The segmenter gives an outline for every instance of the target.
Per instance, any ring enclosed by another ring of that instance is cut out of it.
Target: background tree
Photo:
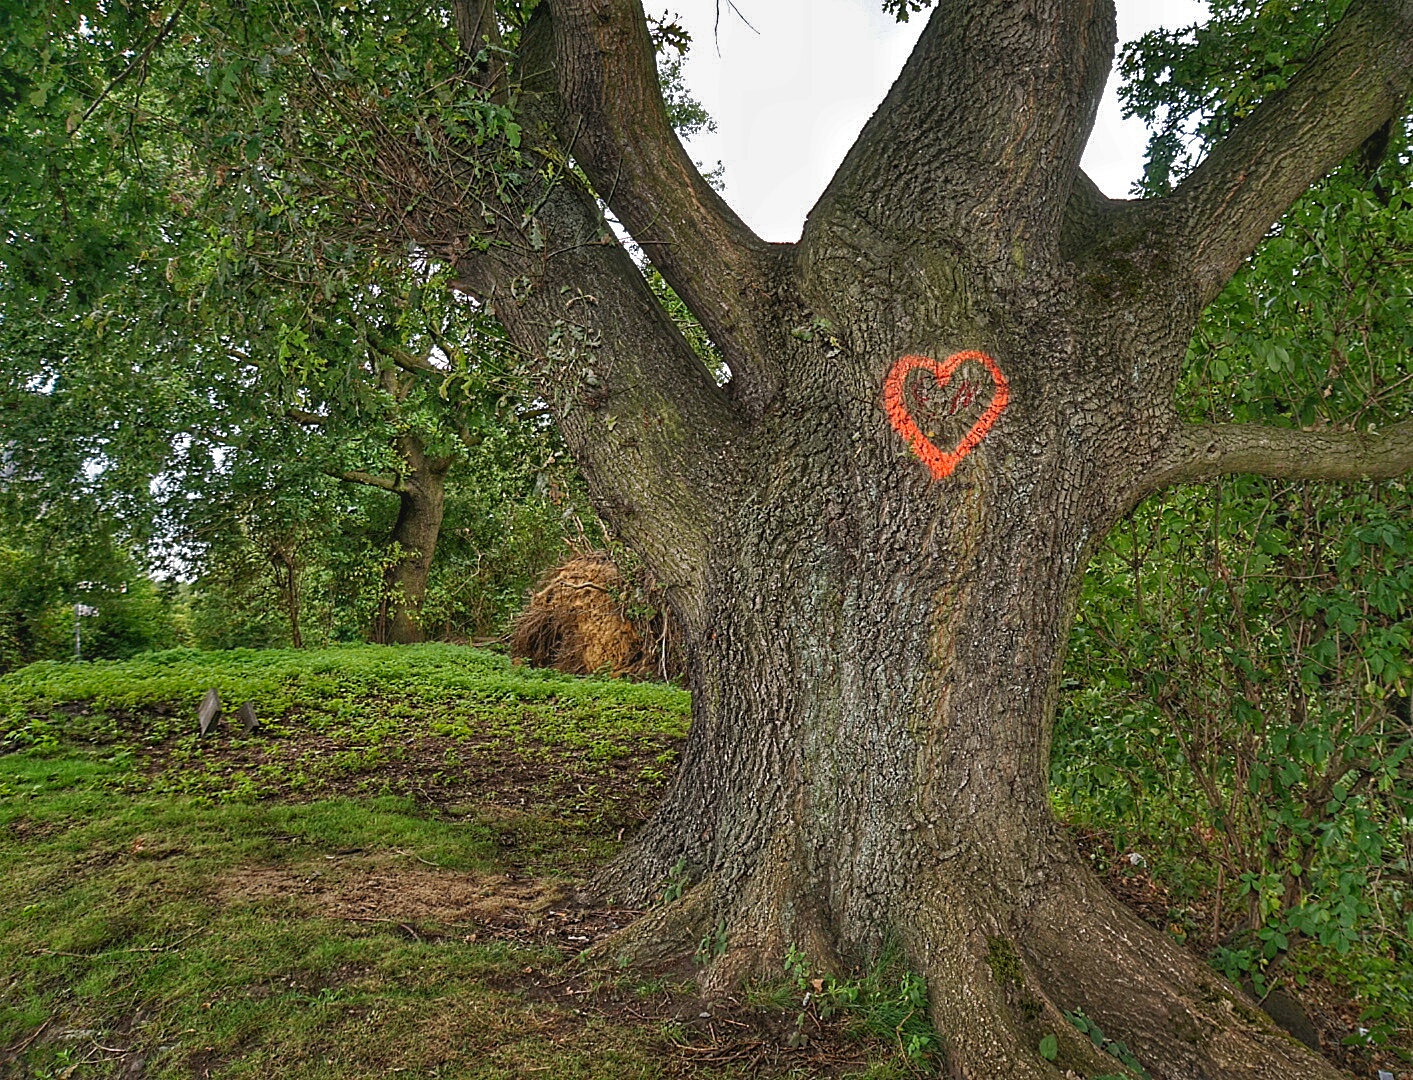
[[[492,325],[469,309],[451,303],[445,281],[409,266],[373,262],[335,290],[279,281],[271,285],[254,261],[217,257],[201,265],[178,285],[202,315],[184,348],[195,354],[194,391],[214,400],[206,431],[196,438],[230,446],[238,456],[269,459],[243,466],[304,476],[314,467],[336,479],[381,493],[396,509],[381,541],[366,550],[379,562],[382,581],[369,631],[372,641],[402,643],[421,640],[420,611],[443,522],[449,473],[469,462],[489,435],[516,441],[524,455],[543,462],[554,454],[548,426],[518,401]],[[179,502],[187,535],[212,536],[212,526],[201,522],[202,502]],[[304,485],[322,491],[321,501],[335,500],[326,482]],[[291,425],[304,428],[302,436],[273,430]],[[188,472],[185,486],[200,485],[199,475]]]
[[[3,64],[14,86],[3,173],[17,228],[6,262],[7,375],[27,418],[14,424],[31,479],[53,490],[101,475],[107,499],[123,501],[125,521],[152,521],[183,549],[179,567],[214,558],[223,602],[277,595],[288,632],[297,640],[297,580],[282,555],[322,537],[320,564],[335,556],[338,512],[318,520],[314,491],[333,497],[309,466],[377,492],[395,507],[380,546],[369,535],[387,515],[372,509],[345,546],[379,562],[382,585],[367,633],[380,642],[420,640],[419,614],[439,538],[450,472],[507,482],[500,497],[576,491],[542,407],[524,403],[501,334],[485,313],[451,301],[446,274],[401,252],[384,259],[320,233],[336,218],[292,197],[298,187],[262,164],[260,135],[213,127],[186,139],[187,117],[225,116],[278,124],[280,108],[237,79],[193,80],[203,63],[200,43],[173,31],[179,19],[53,10],[6,14],[16,34]],[[472,620],[483,635],[504,617],[542,565],[517,565],[508,578],[496,578],[496,560],[481,558],[469,568],[498,599]],[[710,123],[681,85],[680,59],[664,63],[663,80],[675,123],[686,132]],[[540,560],[563,548],[564,532],[541,508],[521,517],[556,533],[542,542],[494,538]],[[282,496],[257,513],[251,498],[298,484],[310,489],[293,501]],[[200,154],[214,148],[239,154],[203,180]],[[364,41],[350,61],[377,70],[381,58]],[[102,261],[74,248],[75,232],[107,252]],[[278,432],[280,423],[302,424],[313,438]],[[444,603],[455,590],[442,590],[443,625],[461,621]],[[496,462],[464,472],[484,447]],[[685,50],[686,36],[670,27],[663,37]],[[394,68],[384,90],[406,77]]]

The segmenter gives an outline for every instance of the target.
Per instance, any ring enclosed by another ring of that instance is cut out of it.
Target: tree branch
[[[417,356],[398,346],[389,343],[373,332],[365,330],[365,337],[370,347],[405,371],[415,373],[428,373],[444,376],[448,374],[447,370],[436,365],[428,359]]]
[[[605,225],[600,208],[553,134],[562,119],[555,73],[553,26],[548,4],[539,5],[522,35],[517,69],[524,77],[516,113],[522,127],[523,183],[512,190],[516,203],[495,219],[493,240],[485,251],[462,249],[455,258],[457,288],[482,298],[485,313],[496,317],[521,356],[536,395],[548,405],[571,453],[587,480],[596,508],[668,584],[678,613],[690,620],[711,560],[711,537],[722,509],[739,493],[739,475],[726,447],[747,434],[741,413],[718,386],[648,286],[641,272]]]
[[[1151,212],[1170,222],[1172,251],[1184,252],[1195,311],[1212,301],[1273,224],[1299,196],[1405,107],[1413,81],[1413,0],[1356,0],[1308,63],[1296,74],[1286,89],[1270,96],[1229,134],[1168,198],[1155,200]]]
[[[348,482],[369,486],[396,493],[401,492],[402,484],[398,479],[379,476],[358,470],[348,470],[329,474]]]
[[[464,422],[458,422],[456,426],[456,432],[459,442],[469,451],[475,451],[484,443],[484,434],[480,431],[473,432]]]
[[[137,70],[146,64],[154,52],[170,34],[190,0],[181,0],[152,39],[148,43],[126,66],[123,71],[105,86],[77,121],[69,129],[67,133],[71,136],[91,117],[113,91]]]
[[[1112,60],[1116,34],[1113,0],[945,0],[934,11],[899,79],[860,135],[831,184],[812,211],[802,244],[814,246],[860,207],[898,238],[951,241],[984,268],[1050,260],[1056,249],[1062,219]]]
[[[1406,419],[1379,432],[1302,431],[1255,424],[1185,425],[1171,442],[1163,464],[1144,480],[1145,493],[1173,483],[1204,480],[1227,474],[1248,473],[1282,479],[1348,481],[1391,479],[1413,471],[1413,419]]]
[[[496,14],[495,0],[452,0],[451,7],[460,50],[469,62],[475,63],[484,50],[487,55],[486,60],[473,69],[474,80],[480,85],[493,90],[493,98],[498,99],[503,95],[504,88],[501,84],[505,66],[502,52],[503,46]]]
[[[1087,174],[1079,169],[1067,201],[1061,224],[1060,253],[1062,258],[1073,260],[1082,252],[1094,246],[1103,239],[1116,210],[1122,209],[1122,202],[1108,199]]]
[[[596,189],[678,295],[696,315],[732,370],[737,398],[758,401],[772,394],[774,374],[766,370],[765,359],[776,352],[774,339],[765,340],[776,320],[761,319],[784,248],[759,239],[698,172],[671,126],[661,94],[654,51],[640,0],[555,0],[549,6],[553,23],[558,91],[562,105],[561,142],[583,168]]]
[[[395,366],[381,368],[377,374],[379,386],[398,404],[404,402],[412,390],[415,384],[415,379],[410,377],[405,380],[399,376],[399,368]]]

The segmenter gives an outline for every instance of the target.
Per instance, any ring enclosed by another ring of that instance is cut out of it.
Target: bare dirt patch
[[[214,892],[222,902],[236,904],[275,904],[304,916],[394,924],[419,937],[456,935],[467,941],[501,940],[560,949],[572,955],[628,924],[639,912],[621,909],[584,907],[575,900],[575,883],[507,874],[477,874],[407,865],[416,857],[396,854],[354,859],[335,858],[295,868],[248,866],[230,872],[215,883]]]
[[[37,822],[21,815],[0,828],[0,841],[7,841],[19,844],[32,844],[51,838],[60,831],[60,826],[54,822]]]
[[[227,873],[212,886],[217,898],[228,904],[273,904],[293,915],[389,924],[418,939],[450,938],[468,943],[502,941],[549,950],[560,959],[487,979],[490,986],[552,1009],[541,1036],[548,1044],[580,1039],[592,1020],[652,1030],[670,1076],[696,1076],[704,1066],[735,1066],[761,1077],[807,1074],[822,1078],[852,1074],[878,1056],[879,1044],[851,1036],[839,1018],[821,1019],[811,1008],[761,1008],[736,997],[705,999],[694,991],[691,967],[652,974],[586,969],[573,961],[582,950],[629,924],[641,911],[581,906],[575,899],[575,883],[505,874],[475,874],[408,865],[406,857],[390,855],[339,857],[292,867],[246,866]]]
[[[505,875],[479,876],[430,870],[367,867],[356,873],[324,872],[316,869],[296,871],[269,867],[248,867],[234,871],[220,882],[219,894],[229,902],[290,901],[313,916],[440,922],[451,926],[499,922],[518,923],[550,905],[560,889],[547,883],[528,880],[517,881]]]

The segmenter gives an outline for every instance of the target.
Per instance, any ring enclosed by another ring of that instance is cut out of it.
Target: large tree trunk
[[[601,512],[663,580],[688,644],[695,717],[675,787],[661,810],[600,884],[626,901],[649,905],[683,866],[694,884],[676,902],[659,905],[610,945],[627,958],[690,954],[708,934],[727,946],[703,974],[717,988],[780,969],[791,945],[825,968],[868,964],[893,939],[925,977],[950,1076],[1044,1078],[1122,1072],[1062,1017],[1079,1008],[1132,1048],[1156,1080],[1310,1080],[1336,1071],[1279,1031],[1233,987],[1121,908],[1086,870],[1052,818],[1045,793],[1056,693],[1080,575],[1096,544],[1141,497],[1161,484],[1242,469],[1320,477],[1394,475],[1413,465],[1409,424],[1384,437],[1183,424],[1172,397],[1197,315],[1289,202],[1400,107],[1413,69],[1413,3],[1358,3],[1297,80],[1249,119],[1167,200],[1109,202],[1078,168],[1112,56],[1115,16],[1108,0],[946,0],[793,246],[761,243],[699,175],[667,126],[641,6],[634,0],[545,0],[522,37],[524,149],[540,166],[514,211],[468,220],[451,201],[421,221],[427,242],[455,252],[462,287],[489,302],[525,356]],[[594,196],[563,163],[570,154],[719,346],[733,377],[717,388],[607,229]],[[1057,1063],[1037,1052],[1044,1034],[1060,1039]],[[447,219],[486,240],[479,255]]]
[[[877,405],[840,383],[834,364],[817,364],[809,386],[798,381],[759,450],[749,498],[716,538],[692,655],[693,726],[676,786],[644,833],[601,884],[634,904],[655,902],[674,869],[685,865],[698,885],[674,907],[659,910],[618,944],[629,957],[691,951],[713,929],[725,929],[726,951],[703,975],[719,987],[779,970],[791,945],[836,971],[869,965],[892,937],[928,979],[935,1021],[947,1047],[949,1076],[1055,1076],[1035,1049],[1048,1032],[1062,1040],[1061,1065],[1084,1075],[1121,1071],[1068,1024],[1061,1011],[1079,1008],[1126,1041],[1156,1077],[1311,1077],[1333,1073],[1276,1030],[1235,990],[1176,945],[1143,926],[1095,882],[1053,820],[1046,796],[1051,723],[1080,572],[1117,508],[1107,471],[1135,436],[1114,422],[1132,413],[1081,387],[1076,361],[1086,350],[1054,344],[1058,315],[1039,311],[1046,325],[995,351],[1002,358],[1029,353],[1015,408],[941,490],[893,433],[894,446],[877,445]],[[979,363],[963,363],[952,380],[986,391],[938,426],[938,442],[956,444],[984,410],[993,382]],[[1066,429],[1087,438],[1036,440],[1030,378],[1053,388],[1041,410],[1067,416]],[[907,401],[921,414],[929,374],[909,381]]]
[[[397,448],[406,466],[394,489],[399,499],[399,512],[390,537],[390,547],[395,550],[394,559],[385,571],[378,616],[373,635],[375,641],[382,644],[409,644],[424,641],[420,612],[444,514],[445,480],[452,458],[428,458],[420,438],[408,433],[398,438]]]

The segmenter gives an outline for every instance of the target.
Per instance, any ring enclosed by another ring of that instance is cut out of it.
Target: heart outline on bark
[[[893,366],[886,377],[883,388],[885,409],[893,427],[937,480],[946,478],[986,435],[1009,403],[1009,382],[992,357],[978,350],[967,350],[952,354],[942,363],[930,357],[914,354],[903,355]],[[905,379],[916,369],[931,372],[940,388],[945,387],[960,366],[969,361],[980,363],[988,370],[996,388],[990,404],[952,451],[940,450],[919,427],[908,408],[904,394]]]

